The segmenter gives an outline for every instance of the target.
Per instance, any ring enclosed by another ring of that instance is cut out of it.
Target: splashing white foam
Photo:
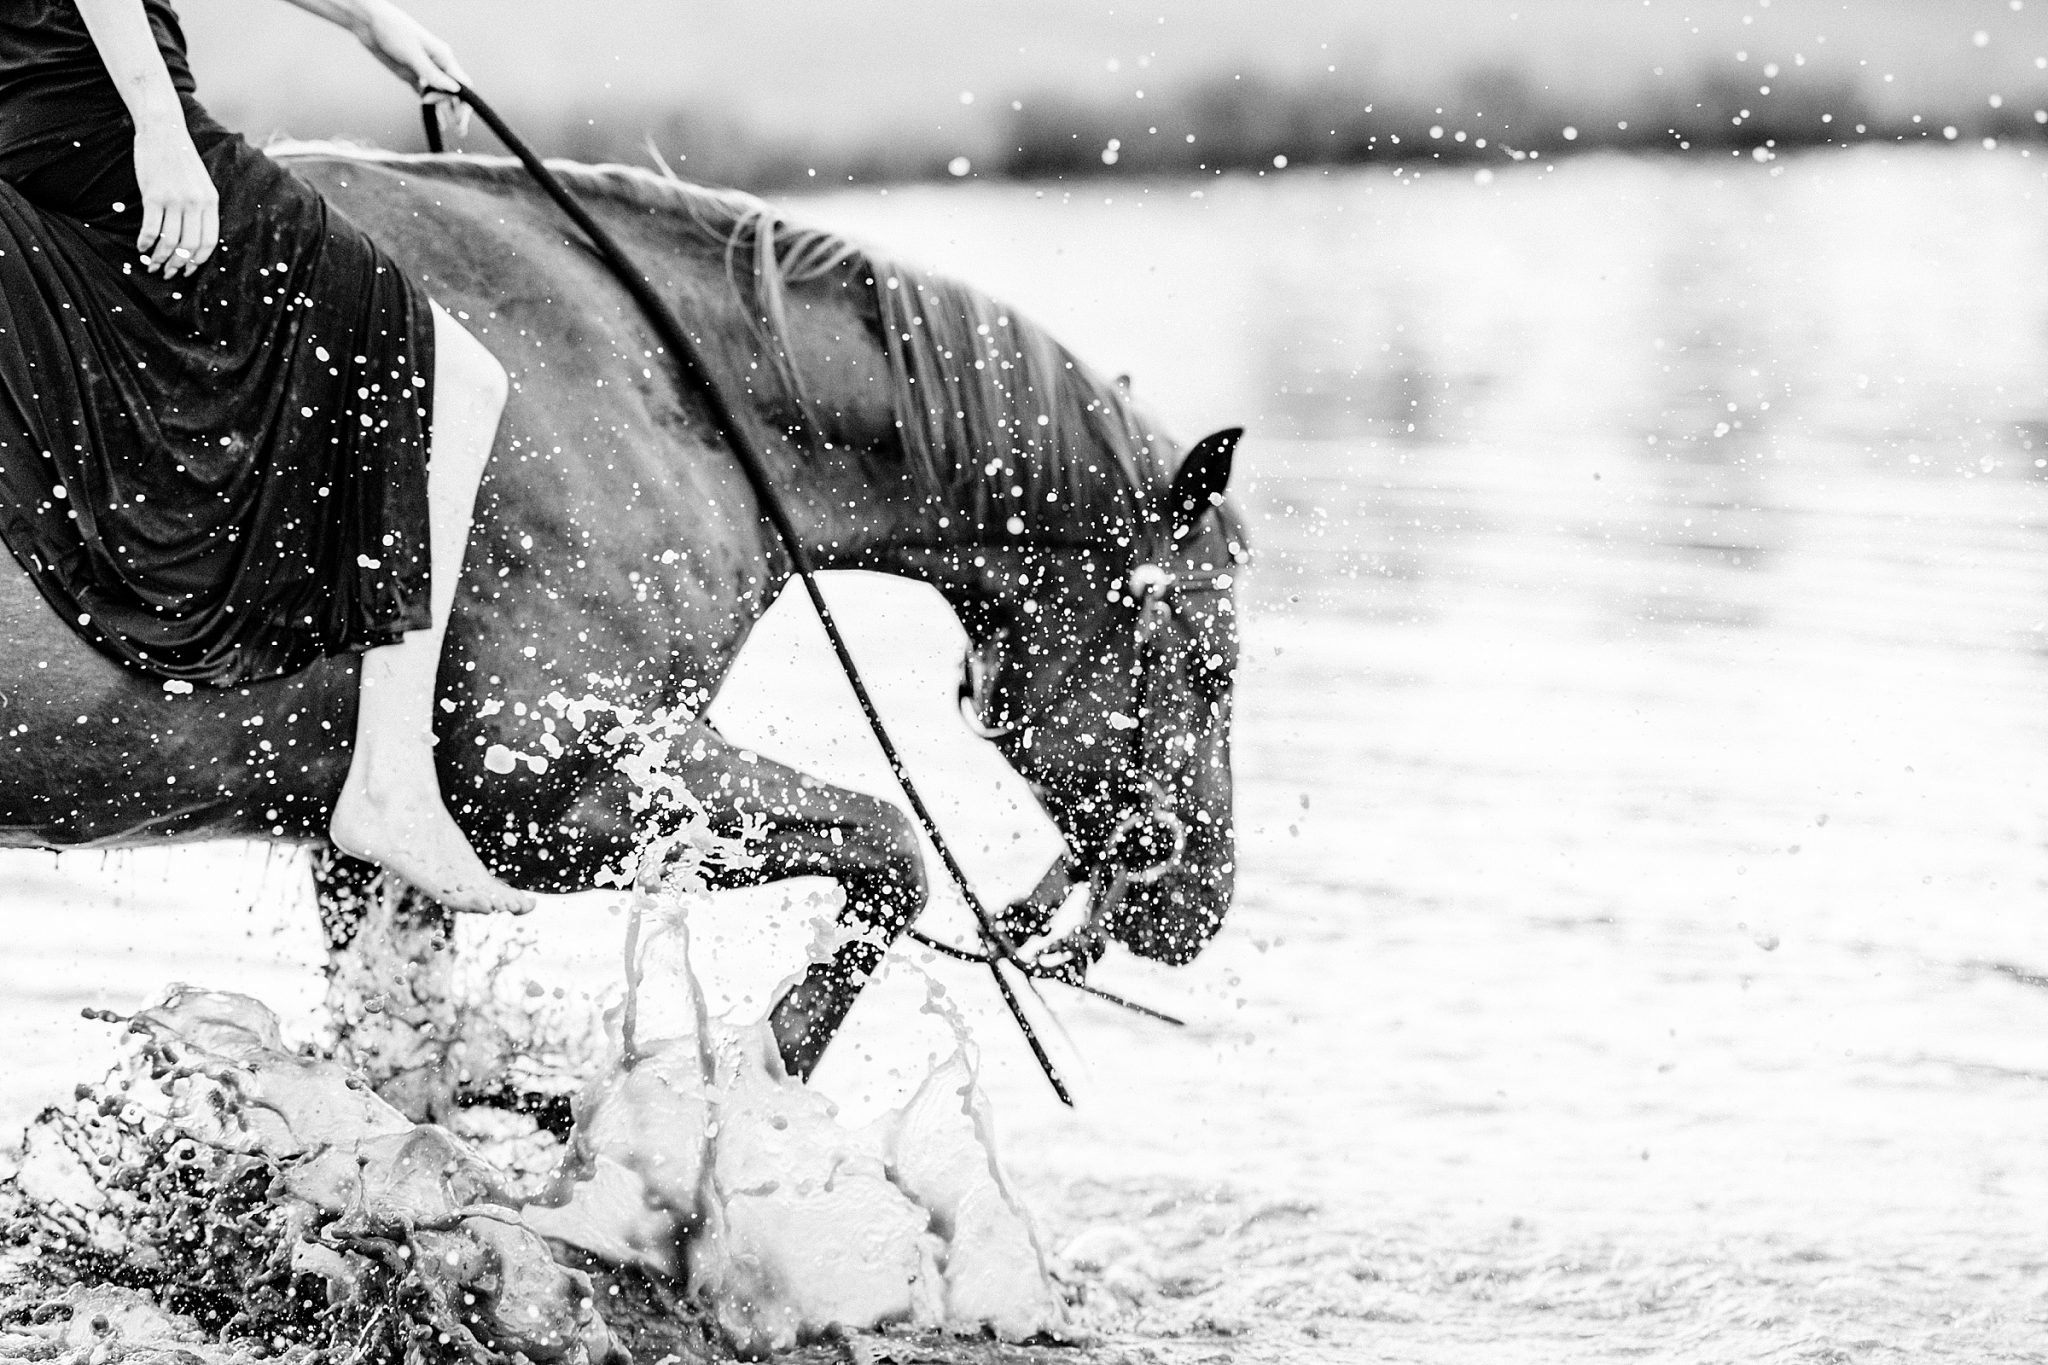
[[[458,1358],[593,1365],[615,1359],[618,1348],[596,1308],[588,1276],[557,1264],[547,1243],[502,1202],[500,1174],[445,1128],[410,1122],[340,1063],[287,1048],[276,1017],[253,997],[177,986],[129,1023],[133,1036],[105,1087],[82,1094],[69,1113],[53,1105],[32,1126],[15,1186],[21,1196],[90,1230],[92,1246],[131,1273],[164,1274],[163,1227],[136,1189],[191,1160],[195,1179],[259,1180],[261,1215],[239,1226],[202,1223],[189,1210],[176,1226],[178,1240],[200,1239],[209,1259],[229,1258],[228,1241],[246,1238],[264,1275],[309,1276],[325,1282],[329,1310],[360,1308],[370,1316],[411,1313]],[[121,1116],[148,1139],[149,1162],[127,1168],[78,1121],[85,1111]],[[404,1295],[371,1286],[380,1267],[396,1263],[409,1281]],[[172,1324],[138,1320],[125,1329],[136,1346]],[[99,1343],[79,1360],[114,1360],[109,1343]],[[175,1359],[136,1352],[122,1359]]]
[[[864,1328],[894,1321],[994,1333],[1010,1341],[1065,1331],[1066,1319],[1033,1224],[994,1156],[993,1124],[966,1041],[930,1073],[906,1106],[859,1130],[842,1125],[830,1098],[785,1076],[766,1024],[734,1025],[708,1019],[687,950],[687,896],[642,901],[637,913],[658,917],[644,941],[630,934],[629,1000],[612,1014],[613,1061],[579,1098],[572,1152],[548,1201],[526,1208],[526,1224],[549,1237],[668,1274],[684,1271],[691,1293],[737,1350],[781,1350],[832,1327]],[[636,997],[660,998],[673,1031],[651,1042],[637,1037]]]
[[[750,1352],[784,1349],[831,1326],[858,1328],[899,1321],[994,1333],[1011,1340],[1064,1331],[1067,1322],[1030,1217],[1001,1171],[964,1024],[936,992],[928,1007],[950,1020],[957,1040],[953,1056],[934,1068],[906,1106],[857,1131],[840,1123],[828,1097],[787,1077],[767,1023],[714,1023],[692,964],[688,924],[713,867],[745,863],[754,828],[735,839],[714,832],[701,803],[669,771],[669,757],[692,716],[685,711],[647,715],[591,697],[574,703],[556,694],[545,707],[581,731],[600,707],[615,721],[600,738],[620,751],[614,765],[634,784],[633,809],[641,827],[625,965],[626,997],[611,1017],[612,1058],[579,1099],[572,1149],[547,1207],[528,1209],[528,1226],[605,1256],[627,1254],[664,1273],[684,1269],[691,1291],[736,1348]],[[642,1001],[662,1001],[665,1037],[643,1041]],[[828,956],[845,932],[827,920],[811,955]]]

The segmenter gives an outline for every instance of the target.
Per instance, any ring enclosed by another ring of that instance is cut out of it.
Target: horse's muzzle
[[[1106,842],[1102,861],[1105,871],[1122,874],[1137,884],[1149,884],[1169,875],[1181,865],[1187,848],[1188,834],[1186,823],[1172,810],[1157,805],[1129,812],[1120,819]]]

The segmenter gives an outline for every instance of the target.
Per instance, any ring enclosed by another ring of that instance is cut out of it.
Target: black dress
[[[104,653],[160,677],[223,685],[290,672],[326,654],[382,645],[429,623],[426,461],[433,363],[431,310],[425,298],[382,252],[303,181],[215,123],[195,101],[179,23],[167,0],[144,0],[198,150],[220,195],[221,234],[216,254],[193,275],[170,280],[143,270],[135,245],[142,214],[133,165],[133,126],[72,0],[0,0],[0,535],[62,617]]]

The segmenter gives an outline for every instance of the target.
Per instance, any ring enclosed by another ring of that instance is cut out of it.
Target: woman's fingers
[[[196,272],[210,250],[207,244],[209,236],[217,236],[217,208],[202,205],[188,211],[183,215],[181,239],[173,251],[170,274],[189,276]],[[214,221],[215,226],[209,226],[209,218]]]
[[[436,90],[454,93],[462,83],[454,68],[452,54],[444,43],[424,36],[420,41],[416,62],[416,75],[423,90]]]
[[[450,99],[468,84],[468,76],[449,45],[406,14],[389,5],[374,6],[374,19],[363,35],[363,41],[385,66],[418,89],[424,102],[436,105],[444,127],[451,121],[458,136],[467,129],[470,112],[466,104]],[[447,117],[453,104],[453,118]]]
[[[200,265],[210,258],[219,243],[219,216],[218,203],[206,206],[202,213],[200,239],[190,270],[195,272]]]
[[[162,211],[162,225],[156,237],[154,245],[147,254],[145,268],[151,272],[161,271],[172,258],[172,254],[181,238],[183,227],[183,212],[179,207],[166,205]]]
[[[456,57],[452,47],[444,41],[432,35],[426,35],[423,42],[426,52],[440,70],[462,87],[470,84],[469,76]]]
[[[468,84],[468,77],[447,43],[431,34],[421,33],[420,46],[432,69],[431,76],[423,74],[421,80],[423,91],[443,92],[452,97]],[[454,135],[459,138],[466,135],[469,126],[470,112],[468,105],[457,97],[439,100],[444,127],[452,123]]]
[[[159,238],[164,218],[164,206],[160,203],[149,202],[146,196],[143,208],[142,226],[137,238],[136,251],[146,259]]]
[[[218,244],[219,222],[217,201],[161,206],[159,226],[151,246],[146,252],[145,268],[171,278],[192,274],[210,257]]]
[[[432,90],[422,93],[422,106],[431,111],[444,135],[459,140],[468,132],[469,107],[458,99],[442,92]]]
[[[470,87],[470,78],[455,56],[453,50],[443,41],[429,35],[428,49],[438,65],[462,88]],[[467,102],[458,98],[450,101],[454,112],[455,134],[459,139],[468,133],[471,117],[471,107]]]
[[[429,88],[422,91],[422,101],[433,108],[444,132],[451,132],[456,139],[464,137],[469,130],[471,113],[470,106],[457,94],[435,88]]]

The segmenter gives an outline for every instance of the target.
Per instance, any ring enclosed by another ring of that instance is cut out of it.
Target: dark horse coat
[[[1065,834],[1081,872],[1104,873],[1134,822],[1155,815],[1187,833],[1179,860],[1120,899],[1107,930],[1142,955],[1184,962],[1209,940],[1229,902],[1234,876],[1228,737],[1236,643],[1229,575],[1244,553],[1238,521],[1224,504],[1175,542],[1163,517],[1178,450],[1039,329],[972,290],[887,262],[826,233],[790,228],[758,203],[624,170],[562,168],[686,322],[768,452],[773,474],[820,563],[905,574],[934,584],[957,610],[974,644],[980,714]],[[517,169],[500,162],[307,152],[288,158],[500,357],[513,390],[484,487],[439,676],[439,775],[459,823],[494,870],[528,889],[572,890],[631,860],[637,836],[631,790],[597,724],[577,731],[542,700],[593,695],[640,710],[700,711],[789,571],[744,481],[627,295]],[[227,690],[185,690],[121,669],[77,640],[10,561],[0,572],[0,844],[49,847],[229,836],[319,842],[348,764],[357,689],[353,659],[328,659],[289,679]],[[927,894],[916,832],[898,808],[743,752],[697,721],[674,749],[679,775],[724,825],[765,818],[761,864],[733,882],[827,874],[844,887],[849,918],[896,935]],[[880,953],[856,942],[801,983],[777,1010],[785,1057],[807,1072]],[[1150,562],[1192,588],[1161,594],[1147,613],[1130,574]]]

